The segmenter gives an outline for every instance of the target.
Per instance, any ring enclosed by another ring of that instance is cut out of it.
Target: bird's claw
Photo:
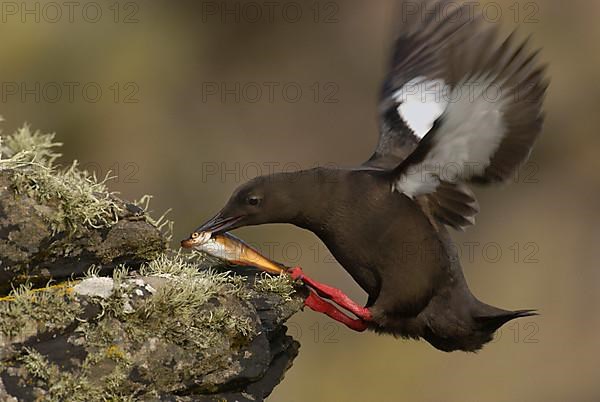
[[[304,278],[304,273],[300,267],[295,267],[288,270],[287,271],[287,272],[294,281],[302,281]]]

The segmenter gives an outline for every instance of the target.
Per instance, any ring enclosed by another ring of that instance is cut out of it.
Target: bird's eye
[[[257,206],[259,205],[261,200],[260,198],[255,196],[252,196],[247,199],[248,204],[252,206]]]

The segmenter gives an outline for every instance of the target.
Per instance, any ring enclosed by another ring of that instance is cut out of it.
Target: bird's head
[[[283,174],[275,175],[258,177],[242,185],[235,190],[223,209],[216,215],[198,228],[195,232],[210,232],[216,234],[223,233],[240,227],[270,223],[291,223],[298,213],[298,207],[296,203],[292,202],[295,183]]]

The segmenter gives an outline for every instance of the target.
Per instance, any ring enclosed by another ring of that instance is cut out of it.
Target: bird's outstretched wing
[[[374,153],[364,165],[386,169],[393,169],[413,152],[423,137],[443,111],[445,101],[439,97],[435,97],[434,93],[442,89],[449,81],[446,60],[448,49],[459,44],[461,38],[459,33],[469,22],[469,17],[462,7],[450,7],[452,1],[426,1],[420,2],[402,2],[402,12],[398,18],[399,31],[396,36],[389,70],[383,82],[379,105],[380,135],[378,144]],[[429,102],[424,102],[420,90],[429,93]]]
[[[543,121],[542,104],[548,83],[545,77],[545,66],[540,66],[536,52],[527,51],[527,41],[515,44],[514,35],[510,35],[502,44],[497,43],[497,26],[471,13],[470,9],[445,0],[432,0],[419,3],[417,11],[403,17],[406,22],[396,44],[391,71],[385,82],[380,105],[381,129],[378,147],[366,166],[393,170],[395,177],[394,189],[416,200],[441,222],[456,228],[463,228],[472,224],[478,209],[477,201],[465,183],[472,182],[487,183],[507,180],[527,158],[540,131]]]

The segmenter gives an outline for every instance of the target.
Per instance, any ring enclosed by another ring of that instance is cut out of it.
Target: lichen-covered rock
[[[22,289],[0,302],[0,400],[88,401],[115,400],[174,401],[225,400],[262,401],[280,381],[298,352],[299,344],[286,334],[285,321],[302,307],[304,294],[296,291],[287,277],[246,276],[206,269],[179,256],[163,257],[142,267],[140,274],[130,275],[118,269],[112,278],[91,277],[79,282],[66,283],[46,290],[33,292]]]
[[[77,168],[76,162],[67,169],[56,168],[53,163],[58,156],[53,135],[32,133],[27,126],[0,141],[0,401],[235,401],[261,401],[278,384],[298,352],[299,344],[286,334],[285,321],[302,307],[307,290],[295,287],[287,275],[271,277],[246,268],[236,273],[218,271],[219,264],[211,263],[198,256],[183,256],[166,250],[165,219],[154,220],[144,214],[147,208],[125,203],[109,192],[104,182]]]
[[[0,145],[0,295],[6,294],[12,288],[25,283],[40,285],[47,283],[50,279],[61,280],[82,274],[93,264],[107,274],[121,263],[126,262],[133,267],[155,258],[167,249],[165,238],[140,207],[121,201],[106,189],[105,181],[99,181],[91,174],[78,168],[76,163],[65,169],[54,166],[53,162],[59,155],[54,150],[59,144],[53,142],[54,135],[49,134],[33,133],[26,126],[10,136],[1,138]]]
[[[15,189],[14,176],[20,173],[13,170],[0,171],[0,294],[4,294],[12,288],[27,282],[39,285],[47,283],[51,278],[59,280],[82,274],[92,265],[98,266],[105,272],[109,272],[121,263],[126,262],[132,267],[155,258],[166,249],[166,242],[157,228],[145,221],[143,210],[114,198],[115,223],[97,228],[91,226],[81,225],[74,228],[61,228],[57,230],[51,226],[61,212],[60,200],[50,198],[43,203],[27,194],[19,194]]]

